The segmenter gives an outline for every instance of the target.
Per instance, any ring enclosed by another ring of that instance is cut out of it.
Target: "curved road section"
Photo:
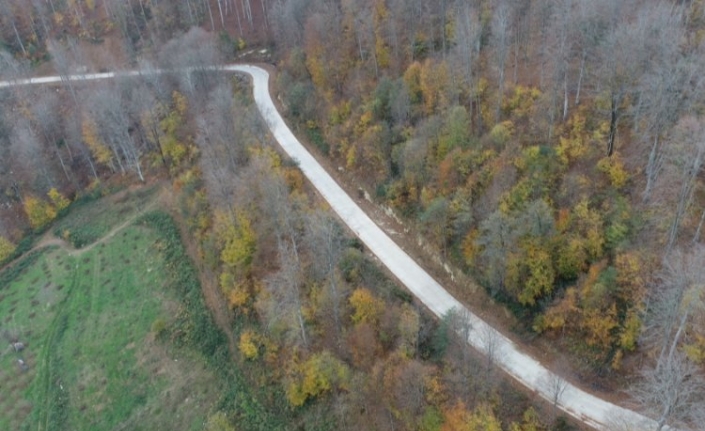
[[[476,349],[486,354],[488,344],[482,340],[493,339],[492,347],[497,356],[496,363],[506,372],[529,389],[549,402],[553,404],[557,386],[562,390],[558,399],[557,406],[566,413],[581,422],[600,430],[654,430],[658,427],[655,421],[644,416],[601,399],[563,380],[554,374],[529,355],[519,350],[517,345],[468,310],[452,296],[407,254],[381,229],[368,216],[323,168],[298,140],[288,127],[276,108],[269,92],[269,73],[262,68],[248,65],[230,65],[206,68],[215,71],[246,73],[252,77],[255,102],[277,141],[287,154],[296,161],[304,174],[343,221],[397,278],[429,309],[439,317],[452,310],[461,311],[467,316],[472,326],[467,342]],[[0,81],[0,88],[25,85],[88,81],[121,77],[130,77],[166,72],[159,70],[133,71],[46,77]]]

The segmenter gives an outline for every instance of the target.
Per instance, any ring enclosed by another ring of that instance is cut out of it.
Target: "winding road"
[[[228,65],[205,68],[214,71],[246,73],[252,77],[254,98],[261,113],[276,140],[287,154],[298,163],[300,169],[342,220],[414,296],[439,317],[453,309],[460,311],[469,318],[472,327],[467,342],[481,352],[486,353],[487,339],[493,339],[492,346],[498,366],[530,390],[553,404],[556,386],[564,390],[556,403],[559,408],[579,421],[597,429],[619,431],[654,430],[658,427],[656,421],[592,395],[558,377],[502,334],[465,308],[407,254],[357,205],[295,137],[277,110],[269,92],[269,73],[258,66],[244,65]],[[167,73],[159,70],[151,70],[146,72],[134,71],[43,77],[0,81],[0,88],[29,85],[88,81],[121,77],[134,77],[150,74]]]

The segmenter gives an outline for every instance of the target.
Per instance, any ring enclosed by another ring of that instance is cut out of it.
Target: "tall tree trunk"
[[[644,203],[649,201],[652,191],[661,168],[662,156],[660,149],[660,136],[656,133],[650,152],[645,170],[646,178],[646,184],[645,189],[642,195],[642,199]]]
[[[587,53],[586,49],[583,49],[580,63],[579,74],[576,91],[575,100],[574,104],[577,106],[580,104],[580,99],[582,84],[585,68],[585,64]]]
[[[617,96],[613,94],[611,98],[610,121],[610,126],[608,139],[607,152],[607,156],[611,157],[614,151],[614,147],[617,129],[618,121],[618,100]]]
[[[24,55],[28,54],[27,53],[15,23],[14,17],[13,17],[9,20],[11,21],[11,25],[15,34],[18,43]]]
[[[223,10],[221,2],[223,0],[217,0],[218,7],[219,11],[220,19],[222,28],[224,29],[225,27]]]

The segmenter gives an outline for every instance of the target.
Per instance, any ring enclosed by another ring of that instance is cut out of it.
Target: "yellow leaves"
[[[538,88],[532,87],[526,87],[519,85],[514,87],[512,96],[505,101],[503,108],[507,113],[509,115],[513,115],[519,117],[523,117],[529,115],[534,107],[534,102],[540,97],[541,92]]]
[[[241,333],[238,345],[238,348],[240,352],[246,359],[250,360],[254,360],[258,358],[259,354],[259,350],[262,344],[261,336],[252,330],[246,330]]]
[[[479,236],[479,231],[476,227],[468,232],[462,243],[462,247],[463,257],[467,265],[471,266],[475,260],[479,251],[479,247],[477,244],[477,240]]]
[[[301,170],[295,167],[287,167],[282,170],[282,175],[285,182],[289,188],[290,192],[301,192],[303,189],[304,178],[301,172]]]
[[[193,159],[197,153],[197,149],[191,142],[191,137],[186,134],[186,120],[188,112],[188,101],[186,97],[175,90],[172,94],[172,102],[169,110],[162,106],[159,110],[162,114],[156,114],[163,117],[159,122],[159,128],[163,135],[159,141],[161,148],[162,156],[170,161],[170,170],[179,169],[185,161]],[[152,129],[155,121],[153,114],[147,114],[143,119],[143,123],[148,129]],[[150,139],[154,140],[157,137],[151,136]]]
[[[345,101],[336,106],[333,106],[330,111],[329,122],[330,125],[339,125],[344,123],[349,117],[351,113],[351,106],[352,106],[350,101]]]
[[[645,269],[639,255],[633,252],[628,252],[617,255],[614,264],[617,271],[617,283],[619,287],[618,296],[627,303],[640,305],[644,299],[646,292],[646,283],[643,276]]]
[[[250,220],[244,212],[240,211],[235,216],[235,222],[227,224],[221,234],[225,244],[221,253],[221,260],[227,267],[241,271],[247,272],[252,261],[257,243],[256,238],[256,234],[253,228]]]
[[[53,20],[57,27],[59,27],[63,26],[63,25],[65,18],[63,14],[57,11],[58,12],[54,12],[52,15]]]
[[[558,247],[556,267],[560,276],[569,280],[577,278],[586,268],[587,255],[583,239],[578,237],[572,236],[566,237],[562,236]]]
[[[638,339],[641,333],[642,323],[641,319],[636,311],[633,309],[628,312],[625,322],[623,324],[623,329],[619,339],[619,343],[622,348],[627,351],[633,351],[636,347]]]
[[[61,194],[56,188],[52,188],[48,193],[48,196],[56,209],[59,212],[68,207],[71,202]]]
[[[13,244],[3,236],[0,236],[0,261],[4,261],[6,259],[11,256],[15,249],[15,245]]]
[[[524,285],[519,294],[518,299],[521,304],[531,306],[535,305],[537,299],[552,292],[555,275],[550,254],[545,250],[536,244],[530,243],[526,248],[526,253],[523,260],[525,279]]]
[[[246,41],[242,38],[238,38],[237,41],[237,50],[240,51],[244,50],[247,46],[247,45]]]
[[[447,94],[450,84],[450,76],[448,66],[444,60],[437,64],[430,59],[426,59],[420,72],[420,83],[424,104],[424,110],[427,115],[432,115],[439,107],[448,105]]]
[[[616,189],[620,189],[625,186],[630,177],[624,166],[624,163],[621,158],[620,154],[617,152],[610,157],[603,157],[597,164],[597,170],[606,175],[609,180],[611,185]]]
[[[244,308],[248,303],[251,297],[250,293],[245,283],[239,283],[229,290],[227,294],[228,305],[232,308]]]
[[[187,114],[188,106],[188,101],[186,97],[177,91],[173,91],[172,96],[172,101],[175,112],[179,115],[183,117]]]
[[[422,92],[421,79],[421,73],[422,67],[419,62],[414,62],[409,65],[403,76],[404,83],[406,84],[409,93],[410,99],[412,103],[417,103],[421,102],[423,96]]]
[[[418,312],[409,304],[403,304],[399,319],[398,329],[399,331],[399,349],[405,357],[412,358],[416,353],[418,339],[418,335],[420,327],[420,320]]]
[[[107,146],[102,141],[99,136],[95,122],[87,118],[82,122],[82,133],[83,139],[97,162],[102,164],[107,165],[112,163],[113,154]]]
[[[580,311],[578,307],[578,293],[576,288],[572,287],[567,289],[562,299],[548,310],[544,315],[538,318],[533,327],[534,330],[540,333],[546,331],[554,331],[563,328],[568,324],[570,320],[575,319],[578,315]]]
[[[612,331],[618,326],[616,305],[614,303],[606,310],[594,309],[594,308],[583,310],[582,327],[587,336],[586,341],[587,345],[604,349],[608,348],[612,343]]]
[[[57,216],[57,212],[53,205],[49,203],[32,196],[28,196],[24,202],[24,210],[28,217],[30,224],[33,229],[39,229],[43,227],[53,220]]]
[[[358,157],[357,156],[357,148],[355,145],[351,145],[346,153],[346,167],[347,169],[351,169],[355,167],[356,166]]]
[[[323,59],[323,50],[317,37],[309,37],[307,41],[305,64],[314,85],[317,89],[330,98],[330,88],[328,84],[328,77]]]
[[[540,146],[536,145],[532,145],[523,149],[521,156],[516,159],[514,163],[516,167],[520,170],[525,170],[532,164],[539,159],[541,154],[541,150]]]
[[[273,148],[269,147],[256,146],[248,147],[248,152],[251,157],[255,157],[259,158],[263,161],[267,162],[268,166],[275,170],[281,166],[281,157]]]
[[[603,254],[604,238],[602,230],[603,226],[603,222],[600,213],[590,208],[587,199],[584,199],[574,207],[573,214],[577,229],[577,231],[586,237],[585,246],[589,256],[593,260],[597,260],[601,258]]]
[[[510,121],[507,120],[497,124],[491,130],[489,135],[491,139],[494,144],[499,146],[503,146],[513,137],[514,131],[514,124]]]
[[[389,47],[384,38],[384,31],[385,21],[388,15],[388,11],[385,5],[384,1],[377,1],[375,5],[375,14],[374,18],[375,24],[375,49],[377,65],[381,68],[388,68],[390,61]]]
[[[705,360],[705,336],[698,334],[694,334],[695,341],[684,345],[683,349],[688,358],[692,361],[698,364],[702,364]]]
[[[221,411],[216,412],[212,414],[210,414],[205,424],[203,431],[235,431],[235,429],[229,421],[225,413]]]
[[[335,388],[343,389],[347,387],[349,376],[349,370],[344,363],[327,351],[323,351],[312,355],[309,359],[302,363],[294,363],[289,371],[288,382],[286,389],[286,398],[293,407],[298,407],[304,404],[310,398],[315,398]]]
[[[586,143],[587,137],[585,131],[586,116],[581,112],[578,112],[572,116],[568,122],[567,127],[569,130],[568,136],[561,136],[559,139],[559,144],[556,150],[557,155],[563,164],[567,165],[571,162],[576,160],[585,155],[588,149]]]
[[[463,402],[460,402],[444,412],[445,421],[440,431],[502,431],[501,422],[496,417],[490,406],[486,404],[481,404],[475,408],[472,412],[468,411]]]
[[[354,324],[367,323],[373,325],[377,323],[384,309],[384,302],[378,298],[376,298],[367,288],[358,288],[350,295],[349,302],[354,310],[351,318]]]
[[[541,418],[538,412],[532,407],[530,407],[523,413],[522,418],[523,420],[521,424],[513,423],[510,428],[510,431],[539,431],[543,430],[542,422]]]
[[[363,135],[367,130],[370,126],[373,120],[373,112],[366,110],[361,116],[358,122],[355,127],[355,133],[358,137]]]

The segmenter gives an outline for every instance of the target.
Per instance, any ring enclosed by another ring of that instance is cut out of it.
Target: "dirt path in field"
[[[91,250],[95,247],[110,240],[118,233],[130,225],[138,218],[146,213],[155,207],[159,198],[157,198],[144,207],[140,211],[129,218],[122,223],[114,227],[102,237],[94,242],[84,247],[77,249],[73,247],[70,243],[63,239],[55,236],[52,231],[47,231],[40,239],[39,241],[29,252],[37,250],[50,246],[58,246],[66,251],[71,256],[79,256]]]
[[[203,296],[206,304],[218,328],[226,334],[228,341],[228,348],[231,355],[234,359],[237,351],[230,312],[218,286],[217,277],[212,271],[200,263],[198,247],[191,239],[184,227],[175,208],[173,195],[170,186],[166,185],[159,190],[153,199],[136,213],[112,229],[99,239],[84,247],[77,249],[71,244],[62,238],[55,236],[51,230],[44,233],[32,248],[21,256],[0,268],[1,272],[17,263],[21,258],[32,252],[52,246],[57,246],[73,257],[79,256],[108,241],[133,223],[141,216],[158,206],[166,207],[173,217],[177,220],[182,239],[182,243],[192,261],[197,268]]]

